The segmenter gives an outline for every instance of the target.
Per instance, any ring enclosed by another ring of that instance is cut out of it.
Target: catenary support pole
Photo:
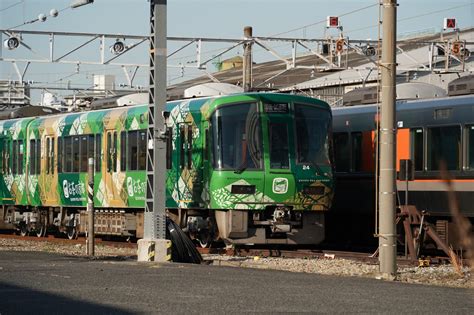
[[[381,92],[382,96],[380,126],[380,169],[379,192],[379,209],[380,213],[379,228],[379,247],[380,253],[379,260],[382,277],[388,279],[395,279],[397,269],[396,260],[396,238],[397,240],[395,221],[396,193],[396,124],[395,99],[396,69],[396,55],[395,51],[396,39],[396,16],[397,0],[383,0],[382,6],[383,18],[382,57],[381,67],[382,83]]]
[[[252,43],[253,42],[249,41],[244,44],[243,68],[243,87],[245,92],[251,91],[252,87]],[[244,39],[249,40],[253,39],[252,38],[252,27],[248,26],[247,25],[244,29]]]
[[[138,242],[138,261],[166,261],[168,256],[169,243],[166,239],[165,187],[166,165],[166,138],[164,132],[165,123],[163,114],[165,110],[166,98],[167,54],[167,0],[150,0],[150,26],[151,30],[150,43],[150,55],[149,98],[147,144],[147,184],[144,221],[144,238]]]
[[[88,174],[87,197],[87,212],[88,216],[87,251],[87,255],[93,257],[95,254],[95,242],[94,219],[94,204],[93,200],[94,194],[94,158],[88,158]]]

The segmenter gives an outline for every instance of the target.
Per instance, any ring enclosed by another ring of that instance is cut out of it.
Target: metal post
[[[243,87],[245,92],[251,91],[252,87],[252,43],[253,42],[249,41],[245,43],[244,44],[243,69]],[[252,38],[252,27],[248,26],[247,25],[244,29],[244,39],[249,40],[253,39]]]
[[[166,39],[167,26],[166,17],[166,10],[167,0],[150,0],[150,24],[151,28],[150,47],[150,76],[149,105],[148,118],[149,126],[147,136],[148,141],[147,160],[147,186],[145,212],[144,239],[166,239],[165,193],[165,180],[166,142],[159,127],[164,128],[164,120],[163,113],[165,109],[166,97],[166,56],[167,52]]]
[[[396,170],[395,166],[396,160],[396,130],[395,95],[396,73],[396,55],[395,51],[396,39],[396,14],[397,0],[383,0],[383,23],[382,56],[381,70],[382,78],[382,87],[381,91],[382,95],[380,129],[380,162],[379,201],[380,220],[379,221],[379,246],[380,254],[379,258],[380,268],[383,277],[387,279],[394,279],[397,270],[396,257],[396,233],[395,218],[396,196]]]
[[[93,257],[95,254],[95,242],[94,219],[94,204],[93,200],[94,194],[94,158],[88,158],[88,176],[87,195],[87,199],[88,203],[87,204],[88,222],[87,245],[87,255]]]

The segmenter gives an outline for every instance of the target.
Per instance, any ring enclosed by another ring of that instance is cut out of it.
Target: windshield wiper
[[[248,163],[242,163],[239,167],[234,170],[235,175],[236,174],[240,174],[247,169],[247,165],[246,164]]]

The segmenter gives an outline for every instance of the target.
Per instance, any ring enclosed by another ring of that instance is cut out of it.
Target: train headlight
[[[20,42],[18,38],[13,36],[5,40],[4,41],[4,47],[10,50],[16,49],[19,46]]]

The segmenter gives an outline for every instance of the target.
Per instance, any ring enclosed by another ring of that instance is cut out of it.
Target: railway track
[[[68,244],[72,245],[81,244],[86,244],[86,237],[79,237],[76,239],[70,240],[66,238],[55,237],[54,235],[48,235],[47,237],[25,236],[18,235],[14,234],[0,234],[0,238],[8,239],[12,239],[36,242],[47,242],[66,245]],[[137,244],[136,243],[120,241],[113,241],[105,240],[95,237],[95,243],[98,244],[120,248],[136,248]]]
[[[345,251],[326,249],[278,249],[239,247],[229,249],[220,247],[212,248],[206,248],[196,247],[201,254],[207,255],[211,254],[240,257],[260,257],[314,259],[347,259],[375,265],[379,263],[378,258],[369,252]],[[45,237],[39,238],[35,236],[23,236],[11,234],[0,234],[0,238],[21,240],[35,242],[45,242],[68,245],[86,244],[86,238],[82,237],[72,240],[65,238],[59,238],[52,235]],[[442,264],[449,263],[448,257],[428,257],[419,261],[413,261],[402,256],[397,256],[397,264],[404,266],[411,266],[420,264],[422,262],[430,264]],[[118,248],[126,248],[137,249],[137,242],[131,242],[104,240],[97,237],[95,241],[97,245],[111,246]]]
[[[233,249],[217,248],[198,248],[199,252],[202,254],[214,254],[241,257],[249,257],[255,256],[259,257],[288,258],[311,259],[343,259],[352,260],[369,264],[377,265],[379,262],[379,258],[371,253],[365,252],[337,251],[339,250],[318,250],[298,249],[294,250],[264,249],[240,248]],[[404,266],[411,266],[420,264],[420,261],[413,261],[407,258],[398,255],[396,264]],[[429,257],[431,258],[424,259],[425,265],[427,260],[432,264],[443,264],[450,260],[444,257]]]

